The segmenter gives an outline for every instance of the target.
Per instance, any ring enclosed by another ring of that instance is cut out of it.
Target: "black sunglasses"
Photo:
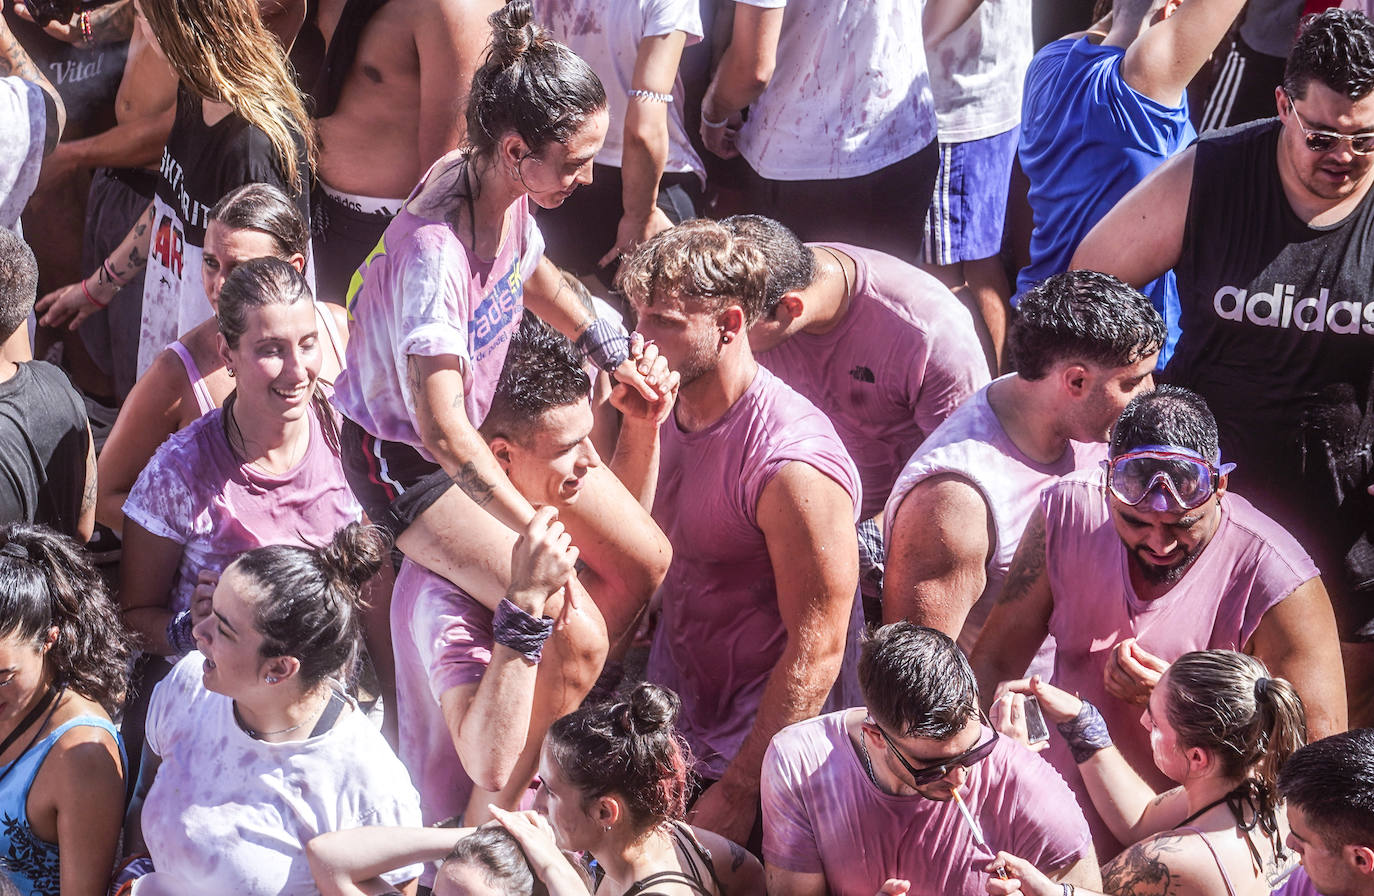
[[[940,764],[917,769],[904,756],[890,735],[874,721],[870,723],[876,729],[900,764],[909,775],[914,786],[920,787],[935,783],[945,777],[956,768],[968,768],[987,758],[993,750],[1000,736],[981,709],[979,715],[979,722],[991,732],[991,738],[956,756],[942,760]]]

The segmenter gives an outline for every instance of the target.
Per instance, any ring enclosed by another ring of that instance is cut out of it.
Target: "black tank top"
[[[1374,359],[1374,189],[1348,218],[1332,226],[1314,229],[1300,220],[1289,205],[1278,175],[1276,152],[1282,124],[1273,118],[1218,132],[1199,140],[1181,255],[1176,268],[1183,332],[1164,378],[1200,392],[1217,418],[1224,455],[1239,464],[1231,486],[1281,518],[1282,494],[1298,494],[1304,461],[1303,443],[1317,407],[1358,413],[1364,408]],[[1280,498],[1277,508],[1266,501],[1266,492]]]

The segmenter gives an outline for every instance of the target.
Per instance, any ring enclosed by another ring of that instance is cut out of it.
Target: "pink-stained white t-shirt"
[[[858,473],[826,416],[762,366],[747,391],[719,420],[699,432],[683,432],[672,417],[663,423],[661,464],[653,515],[673,546],[673,560],[659,591],[662,609],[645,676],[678,692],[683,703],[678,725],[707,777],[719,778],[751,729],[767,678],[783,652],[787,637],[780,614],[773,568],[757,517],[757,505],[766,486],[783,467],[794,461],[808,464],[840,484],[858,506],[861,495]],[[840,678],[852,687],[855,672],[847,665]],[[861,609],[855,606],[851,615],[851,630],[861,619]]]
[[[440,697],[451,688],[479,683],[491,660],[493,613],[447,580],[406,558],[397,574],[390,611],[396,678],[399,731],[399,756],[411,772],[419,793],[423,823],[429,825],[463,813],[473,789],[473,781],[464,770],[440,706]]]
[[[321,833],[368,826],[419,824],[418,800],[405,769],[377,729],[356,706],[343,713],[330,730],[305,740],[278,744],[253,739],[235,722],[232,699],[206,689],[203,683],[204,656],[193,650],[155,687],[147,716],[147,745],[162,760],[140,815],[144,837],[158,874],[195,884],[184,891],[206,896],[304,896],[319,893],[305,854],[305,843]],[[417,877],[421,866],[413,865],[382,875],[393,885]]]
[[[428,460],[435,460],[423,446],[415,413],[415,399],[406,380],[407,357],[451,355],[460,359],[466,412],[472,427],[479,427],[489,409],[511,337],[519,322],[523,306],[523,286],[543,255],[543,241],[523,195],[507,210],[503,238],[488,275],[472,269],[469,255],[443,214],[461,204],[451,196],[464,188],[462,151],[444,156],[433,165],[355,275],[349,290],[350,335],[344,369],[337,380],[334,402],[341,412],[377,438],[411,445]]]
[[[1061,457],[1051,464],[1040,464],[1023,453],[1009,437],[987,400],[988,386],[978,391],[933,432],[906,464],[892,490],[884,513],[885,543],[892,544],[892,526],[902,502],[918,483],[935,475],[952,474],[970,483],[983,497],[992,521],[992,542],[985,567],[986,585],[982,595],[970,610],[957,642],[967,654],[971,649],[1003,587],[1008,570],[1032,512],[1038,507],[1040,494],[1045,487],[1077,469],[1095,468],[1106,455],[1105,444],[1070,442]],[[1031,668],[1047,673],[1051,667],[1053,648],[1049,641]]]
[[[314,409],[309,412],[310,440],[304,456],[294,468],[282,474],[272,474],[240,462],[228,443],[222,409],[218,407],[167,439],[141,473],[123,507],[126,517],[152,534],[175,541],[184,547],[172,588],[169,606],[175,613],[188,608],[200,569],[220,572],[245,551],[272,544],[321,545],[327,543],[338,529],[361,518],[361,509],[345,481],[339,457],[324,434]]]
[[[828,891],[835,896],[874,896],[887,878],[910,880],[913,896],[981,896],[994,853],[978,844],[954,802],[936,802],[917,794],[897,796],[882,791],[870,780],[844,726],[847,715],[864,711],[852,708],[794,724],[775,735],[765,757],[762,776],[765,863],[793,873],[824,873]],[[969,768],[967,782],[960,795],[976,819],[991,850],[1005,850],[1041,868],[1060,866],[1092,853],[1087,824],[1064,780],[1042,758],[1004,736],[985,760]]]
[[[1227,493],[1221,497],[1221,520],[1213,537],[1181,579],[1162,597],[1140,600],[1130,580],[1128,553],[1110,518],[1101,469],[1076,473],[1047,488],[1040,499],[1045,511],[1047,571],[1054,602],[1049,624],[1057,649],[1052,683],[1094,704],[1102,714],[1116,747],[1148,784],[1161,790],[1175,785],[1154,765],[1148,732],[1141,723],[1142,708],[1108,694],[1102,677],[1110,651],[1122,640],[1134,637],[1143,649],[1170,662],[1191,651],[1217,648],[1243,650],[1266,612],[1319,572],[1308,555],[1292,536],[1239,495]],[[1078,793],[1096,837],[1105,833],[1062,738],[1054,735],[1045,754]]]
[[[828,246],[854,260],[855,272],[851,302],[842,320],[830,332],[819,334],[800,332],[756,358],[829,416],[861,474],[864,498],[861,515],[865,520],[880,512],[904,464],[931,433],[989,379],[986,361],[968,310],[936,278],[888,254],[834,242]]]

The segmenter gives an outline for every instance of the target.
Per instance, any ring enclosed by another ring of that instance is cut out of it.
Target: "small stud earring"
[[[732,335],[727,332],[722,333],[721,339],[723,343],[727,344],[732,341]]]
[[[267,676],[265,679],[266,683],[271,684],[275,684],[278,682],[278,678],[274,676]]]
[[[230,367],[231,368],[227,368],[227,372],[229,377],[234,378],[236,374],[234,369]]]
[[[603,828],[605,832],[610,832],[612,828],[611,829],[611,825],[607,825]]]

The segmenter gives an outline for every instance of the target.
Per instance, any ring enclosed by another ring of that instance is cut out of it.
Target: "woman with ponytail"
[[[121,286],[144,270],[142,320],[136,371],[140,377],[167,344],[213,315],[200,274],[209,210],[229,191],[250,182],[268,183],[283,189],[309,221],[309,182],[316,150],[312,127],[281,42],[263,23],[256,0],[137,0],[136,10],[146,20],[160,50],[180,79],[174,122],[162,155],[154,200],[115,251],[85,280],[42,297],[36,309],[44,325],[55,326],[69,321],[72,328],[114,299]]]
[[[0,528],[0,876],[7,876],[22,894],[95,896],[105,892],[116,854],[125,788],[123,752],[110,716],[125,698],[129,649],[114,606],[102,579],[78,544],[41,526],[16,522]]]
[[[1154,688],[1142,721],[1149,730],[1156,767],[1181,785],[1157,796],[1116,750],[1094,706],[1032,677],[1029,686],[1046,716],[1067,740],[1098,812],[1121,842],[1135,844],[1102,866],[1106,894],[1156,892],[1192,896],[1266,896],[1297,858],[1284,850],[1277,784],[1279,767],[1307,740],[1303,705],[1289,681],[1270,677],[1261,660],[1232,650],[1209,650],[1186,653],[1171,665]],[[1001,895],[1020,890],[1038,896],[1060,896],[1063,888],[1020,859],[1002,852],[989,870],[1004,866],[1011,879],[988,878],[988,892]]]
[[[304,849],[309,839],[324,832],[370,824],[419,824],[418,798],[403,766],[342,686],[358,656],[363,585],[388,560],[389,544],[382,532],[354,523],[339,531],[323,548],[278,545],[250,550],[227,568],[213,592],[212,613],[194,627],[198,652],[188,655],[155,690],[149,711],[143,765],[131,814],[130,840],[144,843],[155,871],[135,881],[133,892],[287,894],[316,892]],[[418,876],[418,865],[384,875],[393,886]]]

